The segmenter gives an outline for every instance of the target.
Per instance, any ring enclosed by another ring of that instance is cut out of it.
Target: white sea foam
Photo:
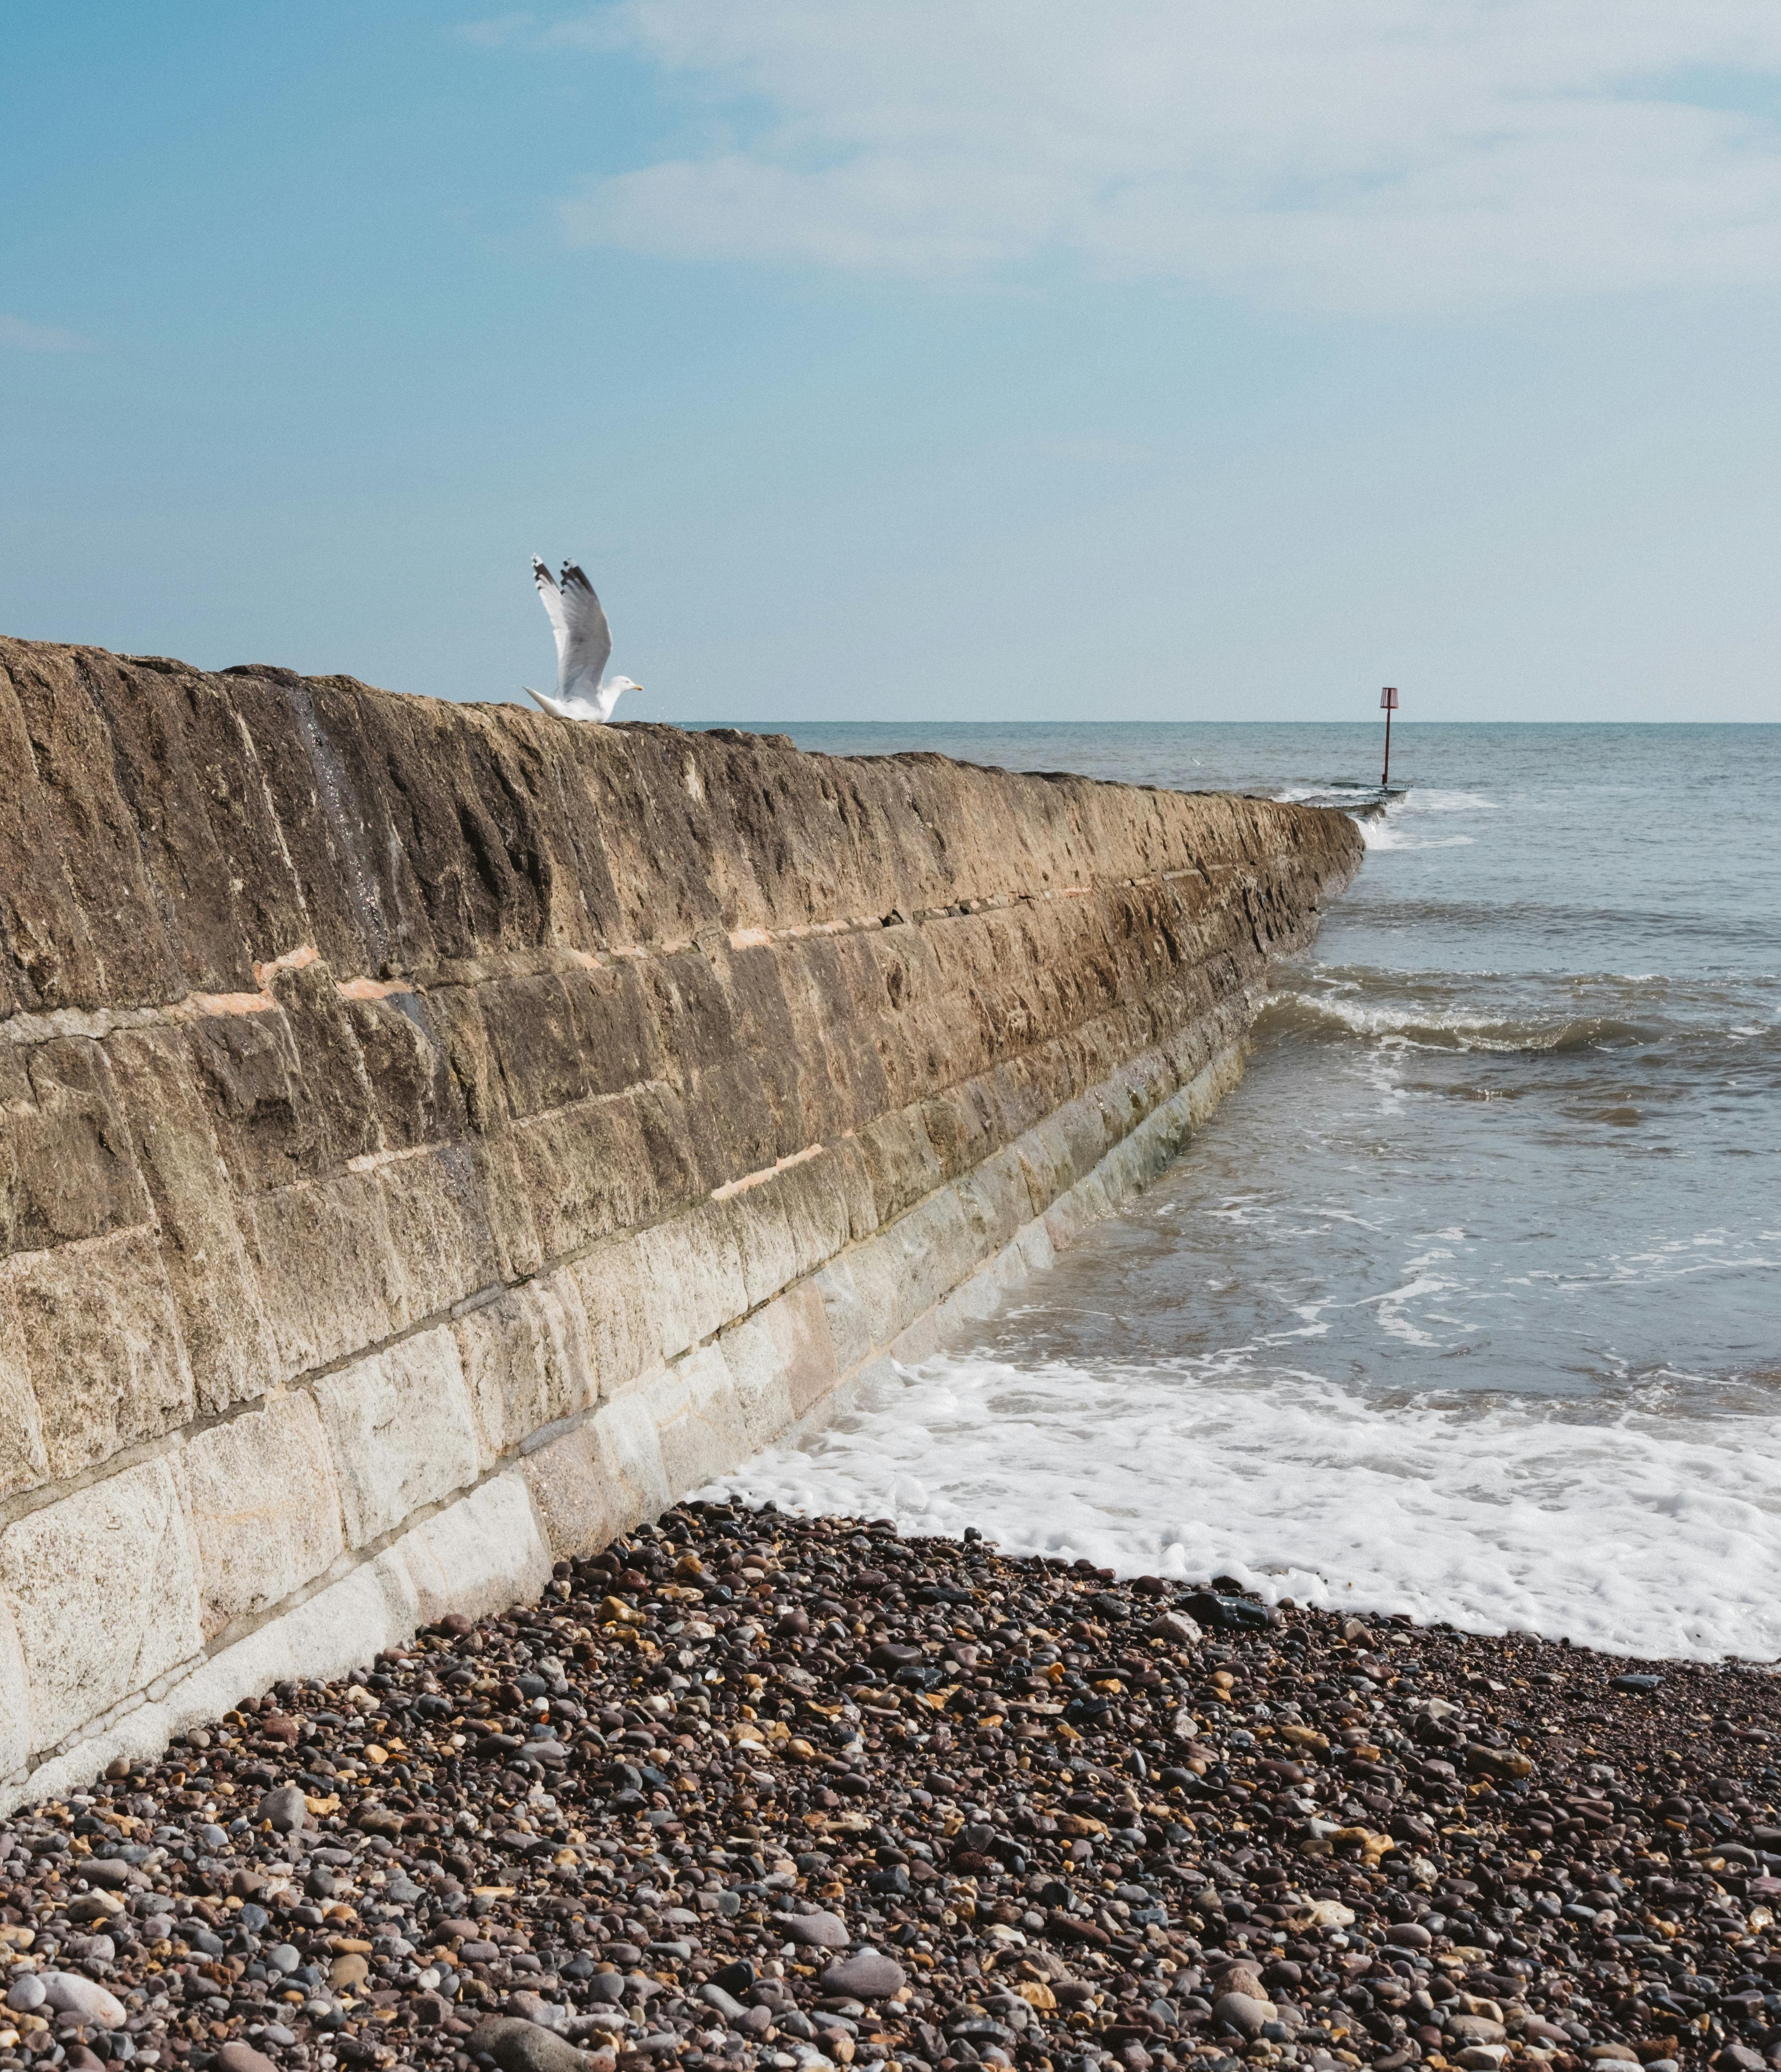
[[[1475,837],[1461,832],[1442,837],[1425,836],[1393,819],[1389,810],[1384,816],[1358,821],[1366,848],[1372,851],[1437,849],[1472,845]]]
[[[1489,1404],[1372,1400],[1314,1374],[1232,1353],[1216,1361],[1093,1372],[1059,1363],[1022,1371],[984,1357],[938,1359],[855,1401],[825,1433],[756,1457],[730,1484],[751,1498],[801,1511],[894,1518],[906,1531],[956,1533],[973,1523],[1006,1552],[1086,1556],[1122,1574],[1150,1572],[1198,1579],[1226,1572],[1273,1599],[1450,1621],[1467,1630],[1528,1630],[1628,1655],[1771,1659],[1781,1653],[1781,1420],[1758,1412],[1690,1412],[1660,1385],[1633,1406],[1500,1397]]]
[[[1470,846],[1476,838],[1464,832],[1438,833],[1422,824],[1430,818],[1498,811],[1496,803],[1475,791],[1415,788],[1389,803],[1382,814],[1358,821],[1365,845],[1371,851],[1423,850]]]

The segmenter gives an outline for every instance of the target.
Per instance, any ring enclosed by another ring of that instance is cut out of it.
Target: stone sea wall
[[[781,738],[571,726],[512,706],[463,707],[263,668],[207,676],[171,660],[0,640],[0,1806],[46,1795],[289,1675],[338,1672],[450,1609],[478,1614],[545,1587],[554,1559],[593,1547],[781,1433],[877,1359],[920,1353],[948,1303],[969,1309],[1158,1169],[1233,1078],[1272,954],[1305,939],[1362,853],[1351,821],[1303,808],[975,770],[928,755],[853,761],[802,754]]]

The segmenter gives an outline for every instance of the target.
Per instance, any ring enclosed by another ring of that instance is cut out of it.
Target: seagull
[[[622,693],[643,688],[623,675],[601,682],[612,648],[612,636],[603,609],[586,577],[578,566],[565,562],[558,584],[541,559],[532,557],[536,586],[554,631],[559,665],[557,693],[554,697],[521,686],[541,709],[559,718],[600,724],[607,723]]]

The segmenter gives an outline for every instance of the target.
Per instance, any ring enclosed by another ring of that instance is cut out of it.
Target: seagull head
[[[616,696],[628,692],[641,692],[644,687],[626,676],[621,676],[608,680],[602,687],[603,691]]]

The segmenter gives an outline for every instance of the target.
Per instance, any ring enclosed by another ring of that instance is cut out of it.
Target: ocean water
[[[1776,1658],[1781,1640],[1781,727],[1404,726],[1393,730],[1393,801],[1364,831],[1368,860],[1309,954],[1279,968],[1244,1083],[1158,1186],[937,1358],[851,1401],[825,1433],[750,1462],[734,1486],[787,1506],[894,1517],[909,1531],[980,1528],[1008,1551],[1084,1554],[1120,1572],[1235,1577],[1272,1597],[1544,1633],[1634,1655]],[[1301,798],[1379,775],[1376,726],[787,727],[804,746],[847,754],[932,747],[977,762]]]

